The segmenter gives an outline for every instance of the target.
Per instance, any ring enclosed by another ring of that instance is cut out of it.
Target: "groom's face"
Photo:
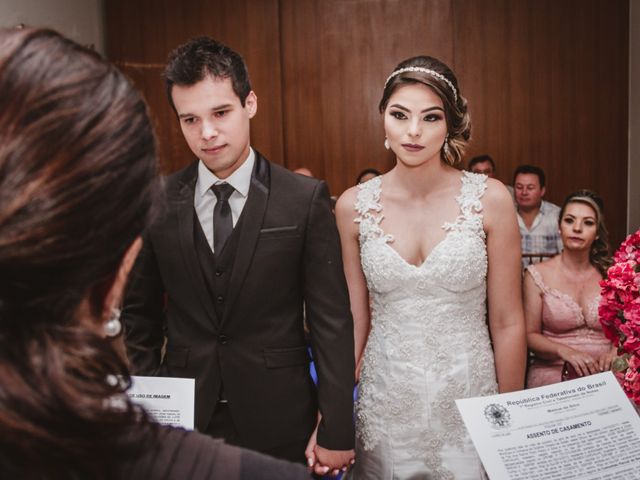
[[[243,104],[233,90],[230,78],[216,78],[208,76],[196,84],[188,86],[174,85],[171,94],[178,116],[183,135],[193,153],[219,178],[224,179],[233,173],[246,159],[249,152],[250,130],[250,120],[257,112],[257,98],[252,90]]]

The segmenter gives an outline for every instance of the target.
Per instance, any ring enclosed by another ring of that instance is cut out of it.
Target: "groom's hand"
[[[354,463],[355,452],[353,449],[349,450],[328,450],[316,444],[314,451],[316,459],[316,466],[319,467],[314,469],[316,474],[323,475],[331,471],[332,476],[337,476],[342,471],[346,471],[347,468]]]

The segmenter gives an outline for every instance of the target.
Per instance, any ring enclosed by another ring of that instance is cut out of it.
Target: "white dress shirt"
[[[255,161],[255,153],[251,147],[248,156],[244,163],[226,179],[220,179],[207,168],[201,159],[198,165],[198,176],[195,190],[194,205],[198,219],[206,237],[209,245],[213,251],[213,240],[214,236],[213,231],[213,212],[217,199],[211,188],[213,185],[227,183],[231,185],[235,190],[229,198],[229,203],[232,215],[233,226],[235,226],[241,214],[247,199],[250,186],[252,172]]]

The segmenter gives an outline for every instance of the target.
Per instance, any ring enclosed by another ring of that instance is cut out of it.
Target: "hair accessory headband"
[[[600,207],[594,199],[589,196],[585,195],[581,195],[577,196],[571,197],[567,203],[580,202],[585,203],[591,206],[596,213],[597,219],[596,219],[599,223],[602,216],[602,212]]]
[[[405,67],[392,72],[391,74],[387,79],[385,83],[385,88],[391,79],[396,76],[403,73],[408,72],[420,72],[428,74],[441,80],[445,82],[450,88],[454,96],[456,103],[458,98],[457,92],[452,82],[443,75],[433,70],[422,67]]]

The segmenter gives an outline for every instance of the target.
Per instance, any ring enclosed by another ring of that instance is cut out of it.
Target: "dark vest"
[[[227,303],[229,283],[237,250],[240,231],[243,223],[243,214],[238,220],[222,251],[214,255],[203,231],[194,208],[194,242],[197,254],[200,260],[199,264],[203,274],[208,292],[218,320],[218,334],[222,336],[222,321]],[[224,386],[221,382],[218,398],[224,398]]]
[[[229,282],[235,259],[238,245],[240,231],[243,223],[243,215],[241,215],[225,245],[222,252],[218,252],[214,255],[203,231],[195,210],[194,211],[194,241],[197,254],[200,260],[200,265],[212,303],[220,326],[227,303]]]

